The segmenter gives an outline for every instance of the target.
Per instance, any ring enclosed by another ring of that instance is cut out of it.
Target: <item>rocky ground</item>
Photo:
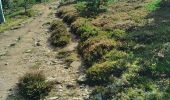
[[[48,81],[56,81],[56,85],[55,87],[46,99],[47,100],[82,100],[88,98],[89,91],[89,87],[84,85],[81,85],[77,84],[77,80],[82,81],[83,81],[83,75],[81,75],[81,68],[82,68],[80,59],[78,59],[74,61],[69,65],[62,59],[57,58],[57,54],[63,50],[76,53],[77,42],[73,37],[71,42],[68,46],[63,49],[59,49],[55,50],[49,46],[48,41],[48,39],[50,35],[48,32],[48,28],[49,24],[48,23],[55,19],[55,14],[57,7],[57,2],[58,4],[57,0],[56,2],[51,4],[45,5],[42,9],[42,13],[38,16],[34,18],[30,19],[31,21],[24,23],[20,24],[20,26],[16,28],[16,27],[12,28],[2,33],[0,33],[0,87],[0,100],[23,100],[21,99],[22,98],[18,99],[19,98],[13,91],[15,88],[18,81],[19,77],[23,76],[26,73],[33,70],[42,70],[45,74],[47,78]]]

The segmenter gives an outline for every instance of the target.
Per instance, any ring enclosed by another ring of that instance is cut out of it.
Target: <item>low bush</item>
[[[102,58],[102,56],[112,49],[114,47],[117,45],[115,41],[110,39],[104,38],[105,37],[101,38],[97,38],[97,37],[95,38],[91,38],[84,42],[81,42],[79,45],[78,49],[80,54],[81,54],[84,61],[87,66],[89,66],[98,61]]]
[[[50,31],[53,31],[56,30],[54,31],[58,30],[60,32],[66,32],[66,27],[62,21],[58,20],[54,20],[54,22],[53,20],[50,26]]]
[[[51,37],[50,38],[51,44],[56,47],[63,47],[67,45],[70,41],[70,35],[68,34],[64,34],[53,32]]]
[[[68,32],[67,33],[67,29],[63,22],[59,20],[55,20],[51,25],[50,29],[52,32],[50,39],[51,44],[54,46],[59,47],[63,47],[67,45],[70,41],[70,36]]]
[[[67,23],[67,24],[71,24],[74,20],[75,21],[78,16],[77,11],[74,6],[75,5],[69,5],[67,6],[63,6],[58,9],[57,16],[63,19],[63,21]]]
[[[126,32],[124,30],[116,29],[112,32],[111,37],[115,38],[119,40],[125,38],[126,34]]]
[[[76,21],[71,24],[71,30],[74,35],[75,33],[75,35],[80,37],[81,35],[82,34],[78,34],[78,28],[82,26],[83,24],[84,23],[88,20],[84,18],[78,18]]]
[[[106,7],[103,7],[107,5],[107,2],[110,0],[103,0],[105,1],[101,0],[96,0],[98,1],[92,0],[79,0],[79,1],[76,6],[76,8],[80,15],[86,17],[93,17],[97,15],[102,12],[105,12],[107,10]]]
[[[106,61],[114,61],[125,58],[129,55],[125,52],[114,49],[112,50],[105,55],[103,56],[103,60]]]
[[[25,15],[29,17],[31,17],[35,16],[36,13],[32,10],[27,10],[29,11],[25,12]]]
[[[112,61],[106,61],[106,62],[98,64],[93,65],[92,67],[88,69],[86,73],[87,75],[88,80],[90,84],[101,84],[105,83],[105,84],[111,81],[108,80],[110,79],[111,75],[115,77],[120,77],[120,76],[124,70],[125,71],[127,69],[125,63],[126,62],[120,61],[116,61],[118,62]]]
[[[39,100],[44,98],[51,90],[53,86],[53,83],[51,82],[46,82],[45,77],[41,72],[31,72],[33,73],[28,73],[22,77],[20,79],[18,85],[18,89],[20,94],[25,98],[31,100]]]
[[[63,50],[59,52],[57,56],[57,58],[64,60],[65,64],[66,63],[69,67],[71,63],[75,61],[78,61],[79,60],[77,56],[79,56],[74,52],[73,52],[65,50],[66,51]]]
[[[73,33],[81,39],[81,41],[84,41],[91,37],[96,36],[98,35],[99,29],[93,26],[88,20],[83,19],[80,19],[76,20],[71,26],[72,31],[73,29]]]

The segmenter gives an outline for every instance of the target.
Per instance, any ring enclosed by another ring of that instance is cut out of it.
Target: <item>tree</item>
[[[5,21],[5,19],[2,6],[2,1],[0,0],[0,23],[6,22]]]
[[[28,0],[24,0],[24,4],[25,14],[27,12],[28,2]]]
[[[104,7],[107,3],[108,2],[111,0],[77,0],[78,2],[77,6],[77,10],[79,11],[81,15],[89,16],[93,16],[101,12],[105,11],[105,9],[101,9],[103,5]]]

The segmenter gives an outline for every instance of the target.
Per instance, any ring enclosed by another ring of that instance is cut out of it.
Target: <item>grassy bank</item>
[[[124,100],[135,99],[156,99],[160,100],[170,98],[169,93],[170,89],[169,83],[170,73],[169,75],[170,67],[170,55],[169,57],[170,52],[169,41],[170,43],[169,24],[169,14],[168,1],[152,0],[142,0],[144,1],[136,0],[120,0],[120,1],[109,3],[111,4],[107,7],[107,11],[92,17],[84,17],[80,15],[76,8],[78,4],[74,3],[59,7],[58,16],[62,18],[66,23],[70,24],[72,31],[80,40],[78,49],[86,67],[87,83],[92,86],[96,87],[93,92],[91,98],[102,98],[105,100],[115,98]]]

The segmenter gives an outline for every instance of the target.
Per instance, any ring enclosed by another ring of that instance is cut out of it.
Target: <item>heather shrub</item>
[[[31,72],[33,73],[28,73],[22,77],[20,79],[18,85],[18,89],[20,94],[25,98],[31,100],[38,100],[42,99],[46,96],[48,95],[48,94],[51,90],[53,86],[53,83],[51,82],[46,82],[45,76],[40,72]]]
[[[81,54],[84,61],[87,66],[89,66],[98,61],[102,58],[102,56],[112,49],[114,47],[117,45],[115,41],[110,39],[104,38],[99,38],[95,37],[97,38],[91,38],[84,42],[81,42],[79,45],[78,49],[80,54]]]
[[[63,22],[59,20],[54,20],[56,21],[52,21],[54,22],[52,23],[50,28],[52,32],[51,35],[50,39],[49,40],[52,45],[58,47],[63,47],[67,45],[70,41],[70,36],[68,32],[67,33],[67,29]]]
[[[93,65],[93,66],[88,69],[86,75],[87,73],[87,77],[90,84],[97,84],[108,83],[111,76],[118,77],[120,77],[123,71],[125,71],[127,68],[125,64],[125,62],[121,61],[108,61],[101,63]]]

